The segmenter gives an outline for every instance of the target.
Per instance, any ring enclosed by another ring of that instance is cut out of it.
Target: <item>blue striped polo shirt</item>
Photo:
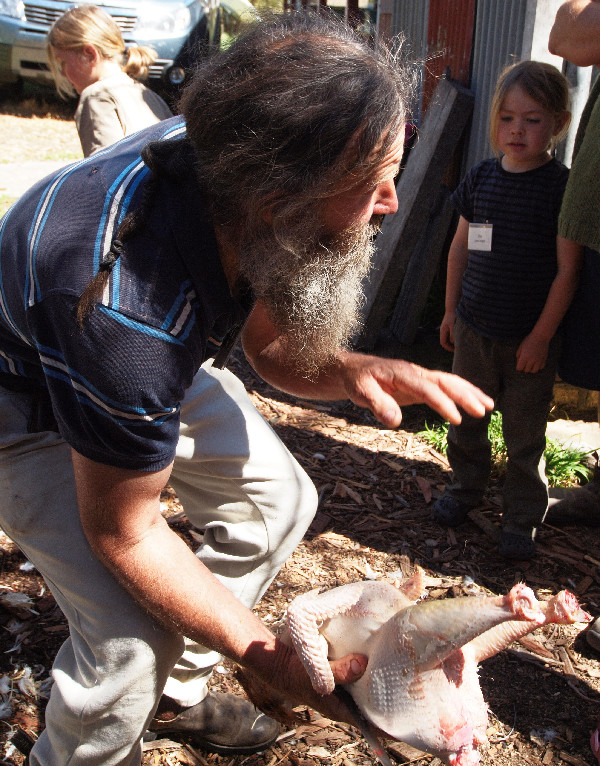
[[[172,461],[178,437],[180,403],[201,363],[207,358],[210,337],[222,334],[241,317],[242,309],[232,297],[219,259],[214,233],[198,182],[193,154],[182,119],[174,116],[62,170],[36,184],[0,220],[0,385],[19,390],[38,389],[49,393],[55,420],[64,439],[85,457],[106,464],[144,471],[160,470]],[[149,213],[142,229],[124,241],[124,252],[114,268],[103,297],[80,328],[75,315],[80,294],[96,272],[127,212],[140,206],[150,169],[141,157],[142,149],[150,143],[159,182],[154,195],[149,197]]]
[[[462,282],[462,293],[457,313],[468,324],[485,337],[508,341],[521,340],[532,330],[540,315],[557,272],[556,240],[558,216],[569,170],[555,159],[531,171],[515,173],[505,171],[496,158],[482,161],[470,171],[456,189],[451,198],[460,215],[472,223],[490,223],[493,227],[491,251],[470,250]]]

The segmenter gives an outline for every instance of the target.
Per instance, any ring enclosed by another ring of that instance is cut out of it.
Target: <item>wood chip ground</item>
[[[256,610],[266,623],[276,628],[290,600],[300,593],[318,587],[331,587],[355,580],[409,574],[417,564],[426,569],[429,598],[447,598],[465,594],[504,593],[517,581],[526,581],[542,600],[564,587],[573,590],[592,614],[600,614],[600,541],[597,529],[544,527],[539,534],[539,555],[530,563],[509,563],[496,555],[499,509],[498,486],[492,486],[484,504],[462,528],[442,530],[429,519],[430,506],[448,481],[448,463],[417,434],[426,423],[432,424],[436,416],[426,408],[406,407],[404,425],[396,430],[383,429],[370,415],[349,404],[304,402],[278,393],[262,382],[237,353],[230,366],[245,382],[252,400],[314,480],[319,494],[319,510],[305,538],[274,581]],[[481,665],[481,684],[490,709],[489,745],[481,749],[483,766],[515,766],[522,764],[594,766],[588,740],[600,711],[600,658],[577,632],[581,626],[552,626],[539,630]],[[41,732],[52,657],[68,633],[63,616],[35,570],[30,570],[21,554],[6,536],[0,542],[0,591],[29,598],[5,598],[0,607],[0,677],[7,679],[0,701],[13,711],[0,719],[0,751],[8,764],[22,764],[23,758],[11,745],[10,736],[16,727],[35,738]],[[212,766],[369,766],[377,763],[359,733],[351,727],[324,719],[312,711],[304,710],[305,723],[284,731],[276,744],[260,755],[228,758],[199,751],[186,741],[159,740],[145,743],[143,766],[191,765]],[[198,543],[176,498],[168,488],[163,495],[163,511],[171,526],[193,546]],[[395,763],[439,766],[439,760],[400,743],[385,741],[389,755]],[[212,681],[217,689],[242,693],[226,660],[218,666]]]

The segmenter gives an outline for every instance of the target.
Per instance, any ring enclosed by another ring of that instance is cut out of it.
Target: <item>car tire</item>
[[[0,83],[0,101],[18,101],[23,97],[24,83],[22,79],[19,79],[13,82],[4,82]]]

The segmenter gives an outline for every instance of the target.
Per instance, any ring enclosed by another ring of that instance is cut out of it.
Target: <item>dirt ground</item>
[[[574,591],[591,614],[600,615],[600,536],[597,529],[543,527],[538,535],[539,555],[529,563],[507,562],[496,555],[499,485],[494,482],[479,513],[457,530],[443,530],[429,520],[431,503],[442,491],[449,476],[447,462],[418,435],[426,422],[431,425],[436,417],[425,407],[406,407],[402,427],[394,431],[380,427],[370,415],[347,403],[306,403],[278,393],[258,379],[238,352],[229,366],[245,383],[253,401],[314,480],[320,497],[318,513],[308,533],[255,610],[266,623],[275,627],[296,594],[318,587],[330,587],[354,580],[410,573],[417,564],[425,569],[429,599],[488,593],[504,594],[516,582],[525,581],[543,601],[564,587]],[[482,748],[483,766],[519,766],[523,764],[565,764],[594,766],[588,740],[600,711],[600,655],[589,648],[577,626],[543,628],[481,665],[481,685],[490,710],[487,746]],[[23,758],[12,744],[21,736],[37,737],[43,728],[43,712],[50,684],[49,675],[53,657],[67,634],[66,622],[42,580],[7,537],[0,538],[0,762],[21,766]],[[305,710],[305,720],[292,729],[284,729],[278,742],[261,755],[227,758],[201,752],[185,742],[159,741],[145,743],[144,765],[280,766],[365,766],[378,763],[358,732],[350,726],[337,724]],[[166,490],[162,509],[171,526],[193,546],[198,544],[175,497]],[[386,739],[387,752],[395,763],[439,766],[440,760]],[[230,663],[222,662],[214,676],[215,686],[239,691]],[[51,143],[52,119],[48,117],[48,127],[43,130],[43,141]],[[0,105],[0,136],[4,121]]]
[[[65,102],[50,94],[46,94],[42,97],[34,91],[20,102],[0,101],[0,172],[4,163],[62,159],[66,161],[82,158],[81,149],[73,116],[75,108],[73,102]]]

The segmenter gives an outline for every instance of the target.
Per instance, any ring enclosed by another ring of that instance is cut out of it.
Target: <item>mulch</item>
[[[266,623],[277,629],[288,603],[301,592],[357,580],[410,574],[418,564],[426,571],[429,598],[451,598],[459,595],[505,593],[517,582],[525,580],[542,600],[565,587],[573,591],[592,615],[600,614],[600,537],[596,529],[543,527],[538,535],[539,554],[532,562],[508,562],[496,555],[499,509],[499,483],[495,478],[483,506],[461,528],[445,530],[430,521],[430,504],[443,490],[449,475],[447,462],[418,433],[437,419],[426,407],[406,407],[402,427],[393,431],[380,426],[371,415],[348,403],[304,402],[274,391],[255,375],[238,353],[229,365],[244,381],[255,404],[314,480],[319,494],[319,510],[304,540],[287,562],[255,610]],[[588,741],[600,710],[600,657],[578,634],[581,626],[547,626],[483,663],[479,677],[490,712],[487,746],[482,748],[482,765],[515,766],[525,764],[594,764]],[[0,540],[0,670],[0,748],[4,747],[6,764],[22,764],[23,758],[11,745],[10,736],[17,728],[34,738],[41,732],[52,657],[68,633],[64,619],[36,571],[28,569],[24,558],[7,537]],[[365,765],[377,762],[357,730],[304,709],[302,721],[293,729],[283,730],[279,741],[263,754],[230,758],[202,752],[184,741],[161,740],[145,743],[144,765],[276,766]],[[171,526],[193,546],[198,543],[175,496],[167,489],[163,495],[163,512]],[[388,740],[385,747],[394,762],[439,766],[438,758]],[[241,693],[230,662],[219,664],[212,680],[216,688]]]

